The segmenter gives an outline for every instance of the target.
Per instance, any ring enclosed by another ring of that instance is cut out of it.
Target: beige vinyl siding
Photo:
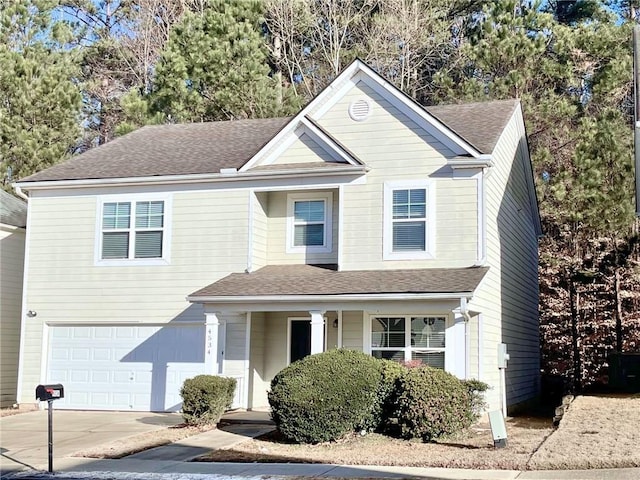
[[[293,144],[277,157],[274,164],[295,164],[313,162],[333,162],[335,161],[327,151],[321,147],[307,134],[303,133]]]
[[[497,343],[505,342],[510,356],[506,373],[507,404],[514,405],[533,398],[538,393],[539,355],[538,293],[538,251],[533,214],[528,198],[525,168],[531,168],[520,158],[527,144],[521,124],[521,117],[518,110],[502,135],[494,153],[494,166],[486,179],[487,231],[487,263],[491,267],[473,301],[473,305],[483,312],[483,380],[499,386],[499,372],[497,366]],[[493,408],[499,406],[500,392],[495,388],[488,393]],[[518,158],[512,163],[513,152],[518,152]]]
[[[249,404],[249,408],[258,408],[268,406],[267,392],[269,388],[269,382],[265,374],[265,314],[261,312],[255,312],[251,314],[251,338],[250,353]]]
[[[337,313],[329,312],[326,316],[326,323],[325,327],[326,337],[325,346],[326,344],[326,350],[334,349],[338,347],[338,328],[333,326],[334,324],[334,319],[337,319]]]
[[[272,265],[295,264],[336,264],[338,257],[337,253],[338,237],[338,192],[334,190],[316,190],[310,191],[275,192],[269,192],[268,197],[268,264]],[[289,194],[300,193],[312,195],[315,193],[320,194],[331,191],[333,197],[332,210],[332,251],[327,253],[287,253],[287,201]]]
[[[264,377],[266,382],[270,382],[277,373],[287,365],[288,347],[287,343],[288,325],[288,317],[309,317],[308,312],[299,312],[295,313],[287,312],[266,313],[265,322],[264,351],[265,351],[264,364]]]
[[[32,402],[32,391],[40,381],[43,324],[51,322],[80,323],[163,323],[175,321],[204,322],[202,306],[187,303],[186,296],[232,272],[242,271],[246,268],[248,232],[248,194],[246,190],[221,190],[205,192],[181,192],[172,195],[171,238],[171,257],[169,265],[143,266],[96,266],[94,260],[97,225],[98,198],[90,196],[33,197],[31,201],[30,261],[28,267],[28,308],[38,312],[38,316],[26,324],[23,358],[24,368],[21,402]]]
[[[363,349],[363,311],[343,311],[342,328],[343,348],[362,351]]]
[[[366,184],[345,186],[344,191],[343,208],[344,214],[343,223],[342,268],[346,270],[446,267],[463,267],[473,265],[477,259],[477,185],[475,179],[453,179],[451,169],[446,166],[446,159],[452,157],[453,153],[433,136],[429,134],[366,85],[359,83],[318,120],[322,127],[347,147],[369,167]],[[436,190],[435,227],[435,259],[383,261],[383,214],[385,181],[431,180],[431,187]],[[372,114],[366,121],[356,122],[349,117],[348,110],[351,101],[366,97],[372,101]]]
[[[6,225],[0,224],[0,264],[1,268],[0,281],[0,407],[10,407],[16,402],[17,380],[20,340],[22,293],[25,244],[25,229]]]
[[[252,200],[253,204],[253,215],[252,236],[253,234],[251,249],[252,247],[251,269],[256,270],[267,265],[268,252],[268,225],[267,208],[268,194],[265,192],[256,192],[253,196]]]

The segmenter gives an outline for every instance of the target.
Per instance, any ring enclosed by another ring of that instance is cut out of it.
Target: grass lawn
[[[580,396],[574,400],[561,422],[560,426],[542,445],[533,455],[529,464],[531,469],[574,469],[640,467],[640,395],[612,395],[608,396]]]
[[[494,449],[489,424],[480,424],[456,438],[430,443],[392,439],[378,434],[370,434],[363,437],[354,435],[340,441],[314,445],[298,445],[285,443],[276,433],[244,442],[230,449],[213,451],[197,460],[212,462],[275,462],[326,463],[356,465],[392,465],[463,468],[498,469],[575,469],[629,467],[640,467],[640,396],[584,396],[576,398],[557,429],[552,428],[551,418],[515,417],[507,420],[508,446],[502,449]]]

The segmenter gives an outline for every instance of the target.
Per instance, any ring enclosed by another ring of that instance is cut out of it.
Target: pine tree
[[[3,176],[10,170],[12,181],[48,167],[66,158],[77,144],[81,133],[80,124],[81,94],[76,82],[79,69],[75,55],[63,46],[70,37],[62,22],[52,23],[50,14],[54,3],[40,0],[2,0],[0,4],[0,160]],[[5,177],[3,188],[10,190],[9,178]]]
[[[174,122],[205,121],[269,117],[291,114],[298,106],[278,81],[270,76],[271,71],[261,28],[262,16],[262,2],[237,0],[231,2],[216,0],[208,2],[201,13],[187,13],[172,31],[166,48],[163,52],[156,68],[155,87],[152,97],[155,109]]]

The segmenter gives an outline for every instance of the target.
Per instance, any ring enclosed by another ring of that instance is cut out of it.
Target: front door
[[[289,352],[289,359],[291,363],[301,359],[310,354],[311,350],[311,324],[309,319],[290,319]]]

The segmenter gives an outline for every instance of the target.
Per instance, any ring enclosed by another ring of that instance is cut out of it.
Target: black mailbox
[[[64,398],[64,388],[62,384],[51,384],[47,385],[38,385],[36,388],[36,399],[40,401],[44,401],[53,400]]]

